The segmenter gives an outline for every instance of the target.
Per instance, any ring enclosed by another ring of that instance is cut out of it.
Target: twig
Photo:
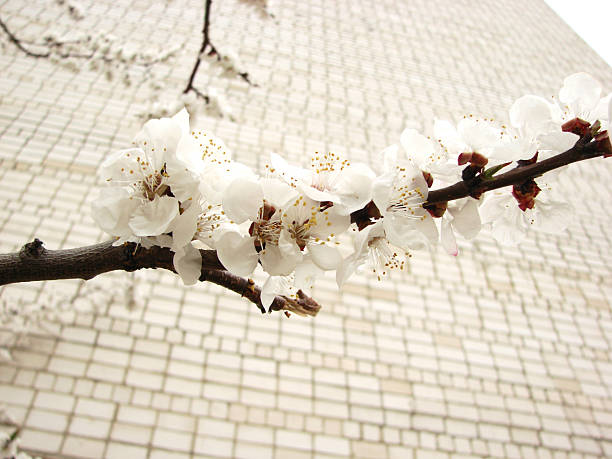
[[[77,59],[92,60],[96,59],[108,64],[114,63],[129,64],[130,60],[120,56],[110,56],[98,53],[96,49],[89,50],[85,49],[86,52],[67,51],[64,47],[77,45],[85,47],[91,41],[91,37],[68,40],[58,40],[54,38],[50,38],[43,43],[37,43],[33,41],[20,39],[10,30],[4,21],[0,17],[0,27],[7,35],[9,39],[18,49],[30,57],[37,58],[48,58],[57,57],[63,59]],[[176,47],[149,59],[146,56],[138,55],[134,57],[132,63],[137,66],[143,67],[147,72],[155,64],[166,60],[176,52],[180,47]],[[32,46],[42,48],[46,48],[46,52],[33,52],[24,45]]]
[[[210,11],[212,0],[206,0],[205,7],[204,20],[202,33],[203,37],[199,52],[187,84],[183,92],[185,94],[192,90],[198,95],[203,94],[193,86],[194,80],[200,65],[202,58],[206,52],[206,48],[210,46],[211,49],[209,53],[216,53],[216,49],[210,42],[209,36],[208,34],[210,18]]]
[[[202,42],[199,50],[187,84],[183,92],[183,94],[193,91],[197,96],[203,98],[207,104],[211,100],[208,96],[194,86],[194,81],[201,63],[203,57],[207,55],[216,57],[217,61],[221,61],[223,57],[217,50],[211,41],[209,36],[210,14],[212,0],[206,0],[205,4],[204,21],[202,31]],[[236,74],[250,85],[255,85],[250,79],[248,72],[241,72]]]
[[[27,55],[31,57],[38,58],[48,58],[51,54],[49,50],[47,53],[36,53],[29,50],[22,45],[22,41],[15,36],[8,28],[2,19],[0,17],[0,27],[7,35],[10,41],[19,49]]]
[[[461,181],[447,187],[430,191],[425,205],[441,203],[462,198],[473,195],[479,195],[485,192],[512,185],[519,185],[530,179],[534,179],[549,171],[580,161],[606,155],[609,153],[598,148],[598,143],[590,138],[580,138],[573,147],[564,152],[542,161],[525,166],[519,166],[512,170],[495,176],[491,179],[485,180],[479,176],[467,181]]]
[[[527,165],[521,164],[511,171],[485,179],[482,173],[468,180],[463,180],[444,188],[429,191],[427,201],[423,204],[424,208],[433,210],[439,207],[441,214],[435,216],[441,216],[446,208],[446,202],[471,196],[478,197],[486,192],[512,185],[520,185],[531,179],[535,179],[546,172],[559,168],[575,162],[602,156],[606,157],[612,155],[612,146],[609,141],[607,132],[604,131],[593,139],[592,135],[588,134],[579,139],[573,147],[564,152],[542,161]],[[381,218],[381,212],[371,200],[367,205],[351,214],[351,222],[356,224],[360,231]]]

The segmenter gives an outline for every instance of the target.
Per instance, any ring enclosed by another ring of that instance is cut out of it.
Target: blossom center
[[[281,224],[279,220],[273,221],[259,219],[252,223],[249,233],[256,238],[255,244],[257,251],[265,249],[266,244],[278,245],[281,229]]]
[[[378,275],[378,280],[381,280],[381,276],[387,275],[390,270],[404,270],[406,262],[404,257],[395,250],[394,249],[386,238],[382,236],[372,238],[368,243],[369,253],[373,272]],[[408,256],[411,256],[407,253],[403,255]]]
[[[414,177],[410,178],[406,172],[405,168],[398,167],[398,174],[395,179],[392,186],[387,209],[388,212],[395,213],[405,217],[414,218],[421,218],[421,214],[416,212],[422,208],[422,204],[427,200],[419,186],[415,186],[416,179]]]
[[[266,200],[264,200],[264,204],[259,210],[258,217],[251,225],[248,233],[256,238],[255,245],[258,252],[265,249],[266,244],[278,245],[282,226],[279,218],[272,219],[276,213],[276,208]]]
[[[324,154],[320,154],[317,152],[311,159],[311,169],[314,173],[312,179],[311,186],[320,191],[329,191],[333,189],[333,182],[336,180],[338,173],[351,164],[347,159],[342,159],[339,155],[329,152]]]

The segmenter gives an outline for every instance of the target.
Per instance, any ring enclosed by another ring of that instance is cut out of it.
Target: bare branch
[[[0,27],[7,35],[10,41],[19,49],[27,55],[31,57],[38,58],[48,58],[51,54],[49,50],[45,53],[37,53],[29,50],[23,46],[22,41],[15,36],[8,28],[4,21],[0,17]]]
[[[202,98],[209,104],[210,98],[194,86],[194,81],[202,60],[206,56],[214,56],[218,62],[223,61],[223,55],[221,55],[211,41],[209,36],[210,18],[210,12],[212,0],[206,0],[205,5],[204,20],[202,32],[202,40],[200,48],[185,89],[183,90],[183,94],[193,91],[197,96]],[[255,85],[251,80],[248,72],[238,72],[237,75],[250,85]]]
[[[193,85],[194,80],[201,62],[202,58],[206,51],[206,49],[209,45],[211,48],[211,52],[217,53],[214,47],[210,42],[209,38],[208,33],[210,18],[210,9],[212,0],[206,0],[205,7],[204,21],[202,33],[202,42],[198,53],[197,58],[189,78],[187,85],[182,93],[187,93],[191,90],[197,91]]]

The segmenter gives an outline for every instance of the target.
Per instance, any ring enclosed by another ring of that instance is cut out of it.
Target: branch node
[[[281,297],[276,297],[270,308],[270,311],[278,311],[282,310],[291,312],[301,316],[316,316],[321,307],[315,300],[307,295],[300,289],[297,292],[297,298],[290,298],[285,296]]]
[[[25,244],[19,252],[20,258],[39,258],[47,251],[43,246],[43,242],[36,237],[32,242]]]
[[[246,287],[241,294],[241,298],[247,296],[247,293],[256,294],[255,283],[253,279],[249,278],[247,280],[247,285]]]
[[[135,258],[136,253],[140,245],[131,243],[123,243],[124,266],[124,270],[128,272],[133,272],[141,268],[138,262]]]

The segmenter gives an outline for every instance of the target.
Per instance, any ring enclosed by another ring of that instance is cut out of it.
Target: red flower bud
[[[482,167],[483,167],[488,163],[488,159],[483,155],[479,153],[475,152],[471,155],[470,163],[475,166]]]
[[[433,178],[431,174],[427,172],[423,171],[422,170],[422,174],[427,184],[428,188],[432,188],[431,187],[433,184]]]
[[[568,121],[562,125],[562,130],[565,132],[569,132],[573,133],[582,137],[588,133],[590,127],[590,123],[579,118],[575,118],[569,121]]]
[[[523,211],[527,209],[532,209],[535,204],[535,198],[541,190],[533,179],[530,179],[520,185],[514,185],[513,187],[512,194],[518,203],[519,208]]]
[[[611,144],[608,131],[602,131],[595,136],[595,139],[597,150],[604,152],[604,158],[612,156],[612,144]]]
[[[472,153],[461,153],[458,157],[458,165],[464,165],[471,161],[472,155]]]

